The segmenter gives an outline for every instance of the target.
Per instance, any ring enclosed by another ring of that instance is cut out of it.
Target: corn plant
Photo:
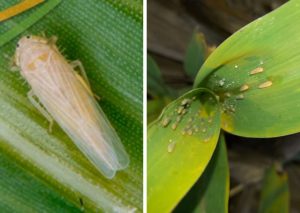
[[[225,146],[222,131],[240,136],[254,138],[269,138],[292,134],[300,131],[299,97],[300,38],[300,29],[293,23],[300,18],[300,1],[292,0],[272,12],[242,28],[223,43],[207,58],[196,75],[192,89],[166,106],[160,116],[148,126],[148,212],[171,212],[197,181],[195,186],[198,191],[198,205],[195,209],[199,212],[228,212],[229,186],[229,173]],[[260,212],[272,212],[273,207],[272,202],[276,199],[280,200],[280,205],[274,208],[288,213],[288,192],[286,175],[277,174],[274,168],[266,173],[265,179],[270,181],[265,181],[260,208]],[[196,52],[191,50],[186,59],[190,66],[185,65],[186,70],[190,69],[193,77],[193,67],[198,67],[197,62],[188,62],[192,60],[201,60]],[[278,195],[271,197],[273,187],[279,187],[284,186]],[[201,48],[197,49],[201,52]]]

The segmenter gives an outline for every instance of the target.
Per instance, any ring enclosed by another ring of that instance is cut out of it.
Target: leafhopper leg
[[[73,60],[70,64],[73,68],[74,70],[77,66],[78,67],[80,76],[83,78],[84,82],[86,85],[86,86],[92,94],[97,100],[100,100],[100,97],[99,96],[92,92],[90,84],[88,79],[84,68],[81,62],[82,61],[76,60],[74,62]]]
[[[42,37],[46,38],[47,36],[45,31],[41,31],[40,33],[41,37]]]
[[[32,105],[49,121],[49,131],[51,134],[52,130],[52,129],[54,121],[52,117],[44,108],[34,97],[35,96],[32,90],[30,90],[27,94],[27,96]]]
[[[53,45],[55,45],[58,39],[58,37],[56,36],[51,36],[48,40],[48,44],[52,46]]]
[[[83,78],[84,79],[86,84],[87,84],[89,88],[91,88],[90,85],[89,81],[87,77],[86,72],[81,62],[82,61],[76,60],[71,62],[70,63],[70,64],[73,68],[74,69],[77,67],[79,69],[79,73]]]

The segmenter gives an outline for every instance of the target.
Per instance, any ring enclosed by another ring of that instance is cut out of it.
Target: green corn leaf
[[[204,35],[201,33],[197,31],[195,31],[192,36],[191,40],[188,45],[186,53],[184,60],[184,68],[187,74],[193,79],[195,78],[198,72],[205,60],[208,54],[207,47]]]
[[[27,170],[17,163],[13,157],[7,155],[0,149],[0,172],[1,176],[0,181],[0,194],[1,198],[0,200],[1,212],[13,212],[17,213],[30,212],[81,212],[79,206],[81,205],[79,199],[77,206],[68,200],[63,198],[58,192],[41,179],[38,178]]]
[[[296,0],[291,0],[278,9],[251,23],[237,32],[217,48],[210,56],[202,67],[195,81],[194,87],[206,87],[218,94],[223,105],[222,122],[222,128],[231,133],[242,136],[251,137],[272,137],[285,135],[295,133],[300,131],[299,91],[300,77],[300,28],[294,25],[294,21],[300,19],[300,2]]]
[[[204,172],[200,178],[197,182],[189,192],[179,204],[173,213],[188,212],[213,212],[224,213],[228,212],[229,190],[229,169],[227,155],[225,140],[223,133],[219,139],[219,141],[213,156]]]
[[[12,27],[8,30],[2,34],[0,36],[0,46],[4,45],[5,44],[18,35],[24,31],[29,27],[31,26],[48,13],[54,8],[62,1],[60,0],[50,0],[37,7],[36,11],[28,16],[24,20],[20,20],[20,23],[16,24],[16,26]],[[6,1],[5,3],[7,7],[11,6],[12,5],[10,1]],[[11,21],[3,25],[1,29],[6,28],[5,25],[9,25],[9,23],[14,23]]]
[[[220,128],[220,114],[219,105],[214,95],[204,89],[196,89],[187,93],[170,104],[166,107],[161,115],[156,121],[149,125],[148,132],[148,202],[148,212],[170,212],[188,191],[200,176],[206,167],[215,149],[218,139]]]
[[[260,202],[259,209],[259,213],[288,213],[289,211],[289,204],[290,200],[289,197],[288,178],[287,173],[283,172],[277,172],[276,168],[277,167],[273,166],[266,171],[263,183],[263,189],[262,189]]]
[[[7,153],[11,156],[10,161],[20,162],[26,167],[26,171],[36,179],[43,180],[45,191],[54,189],[54,196],[59,195],[60,199],[69,203],[80,209],[79,199],[82,199],[86,212],[97,212],[101,211],[110,212],[115,211],[119,212],[142,211],[142,99],[142,0],[132,1],[89,0],[85,4],[81,1],[63,1],[45,16],[37,21],[34,13],[40,13],[44,3],[7,21],[0,24],[0,34],[12,31],[16,28],[24,30],[20,35],[1,47],[0,68],[0,142],[1,153]],[[53,133],[48,133],[48,124],[44,117],[31,105],[26,96],[29,87],[21,77],[19,72],[11,72],[10,61],[7,56],[13,57],[16,44],[21,35],[44,33],[49,36],[54,35],[58,36],[58,46],[64,50],[63,54],[70,60],[81,60],[89,78],[93,92],[101,97],[100,104],[104,111],[115,128],[130,156],[130,167],[120,172],[111,180],[105,179],[76,147],[74,144],[58,125],[54,126]],[[15,189],[15,198],[12,193],[6,195],[6,200],[17,199],[22,200],[20,188],[12,181],[11,193]],[[5,1],[5,7],[12,5],[15,1]],[[22,211],[17,206],[10,206],[15,212]],[[54,212],[49,208],[44,207],[45,211]],[[32,25],[28,23],[28,18],[35,23]],[[5,204],[1,201],[0,208]],[[27,20],[25,26],[23,20]]]

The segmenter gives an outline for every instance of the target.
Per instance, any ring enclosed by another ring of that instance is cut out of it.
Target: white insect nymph
[[[113,178],[116,172],[127,167],[129,163],[129,158],[116,132],[95,99],[92,92],[87,78],[82,65],[79,61],[68,63],[59,51],[55,44],[55,40],[49,40],[45,38],[36,36],[26,36],[21,38],[18,43],[15,56],[16,64],[20,67],[22,76],[25,78],[31,87],[31,89],[28,93],[28,97],[32,104],[52,123],[54,119],[69,136],[77,146],[105,177],[109,178]],[[80,69],[80,74],[74,70],[75,66]],[[38,97],[39,103],[34,97]]]

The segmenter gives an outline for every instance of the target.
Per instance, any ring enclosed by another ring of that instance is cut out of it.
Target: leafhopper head
[[[24,36],[18,41],[14,60],[16,65],[19,67],[21,66],[21,60],[20,62],[21,55],[28,54],[34,49],[38,47],[44,46],[47,47],[48,41],[46,38],[38,36],[28,35],[26,36]]]

